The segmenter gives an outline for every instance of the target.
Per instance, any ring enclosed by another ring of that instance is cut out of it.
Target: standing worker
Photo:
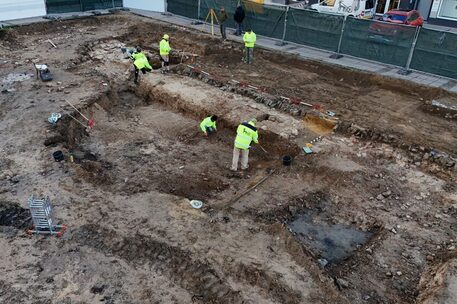
[[[243,37],[243,41],[245,42],[245,58],[244,62],[248,64],[252,64],[253,62],[253,53],[254,47],[256,40],[256,34],[250,29],[248,29],[246,33],[245,33]]]
[[[225,40],[227,39],[226,34],[226,21],[228,18],[224,8],[223,6],[220,10],[220,15],[217,17],[220,25],[220,28],[222,39]]]
[[[171,48],[169,44],[169,36],[168,34],[164,34],[162,39],[160,42],[160,47],[161,67],[161,72],[164,73],[165,71],[164,67],[166,67],[166,71],[169,71],[169,55],[172,49]]]
[[[253,140],[255,143],[259,144],[258,138],[258,134],[256,126],[257,120],[253,119],[248,122],[244,122],[239,125],[237,129],[237,134],[234,145],[232,165],[231,168],[232,171],[237,171],[239,156],[241,151],[241,169],[245,171],[248,167],[248,158],[250,145]]]
[[[243,8],[242,8],[241,4],[238,4],[234,14],[234,20],[237,26],[235,34],[237,36],[241,36],[242,34],[242,23],[245,17],[245,13]]]
[[[217,115],[212,115],[210,116],[205,118],[200,124],[200,128],[203,132],[205,136],[207,136],[217,131],[216,122],[218,118]]]
[[[136,51],[131,55],[131,57],[134,61],[135,74],[134,81],[137,85],[138,81],[139,73],[140,69],[144,75],[147,71],[151,71],[152,69],[145,54],[142,51],[140,47],[136,47]]]

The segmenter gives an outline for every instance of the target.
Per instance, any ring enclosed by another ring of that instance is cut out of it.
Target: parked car
[[[379,42],[388,44],[397,43],[396,41],[401,40],[411,35],[411,28],[407,26],[411,26],[414,27],[423,25],[423,19],[418,11],[414,10],[392,10],[385,13],[378,21],[374,21],[370,24],[369,31],[369,39]]]
[[[412,26],[422,26],[424,21],[423,18],[417,10],[391,10],[387,12],[382,16],[382,21],[394,23],[399,24],[404,24]]]

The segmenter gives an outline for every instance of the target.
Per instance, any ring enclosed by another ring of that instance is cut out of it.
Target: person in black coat
[[[238,5],[235,11],[234,16],[234,21],[236,22],[237,28],[235,34],[237,36],[241,36],[242,32],[242,23],[245,17],[245,13],[244,10],[241,5]]]

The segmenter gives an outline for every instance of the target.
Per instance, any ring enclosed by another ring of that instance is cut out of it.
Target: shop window
[[[440,8],[438,16],[440,17],[452,19],[457,19],[457,0],[443,0]]]

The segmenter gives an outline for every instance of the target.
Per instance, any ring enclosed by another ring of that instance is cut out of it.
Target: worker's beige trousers
[[[248,168],[248,161],[249,149],[243,150],[244,149],[239,149],[235,147],[234,148],[233,153],[233,157],[231,170],[236,171],[238,166],[238,162],[240,153],[241,151],[241,169],[244,170]]]

